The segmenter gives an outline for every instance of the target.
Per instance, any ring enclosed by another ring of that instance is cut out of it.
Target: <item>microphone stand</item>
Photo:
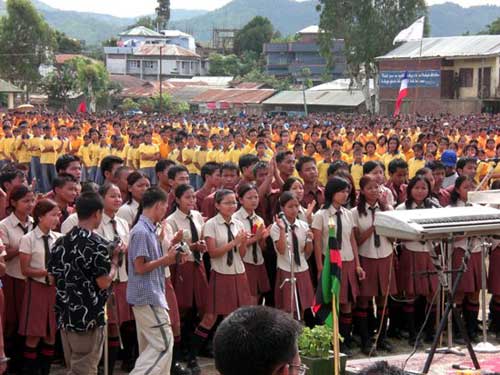
[[[288,240],[288,234],[292,232],[288,221],[284,215],[280,216],[285,226],[286,239],[287,247],[287,251],[289,256],[290,266],[290,278],[285,278],[280,286],[280,290],[284,287],[285,283],[290,282],[291,304],[290,308],[292,318],[294,318],[294,308],[296,309],[297,315],[297,320],[301,320],[297,289],[296,289],[295,266],[295,261],[293,255],[293,250],[292,250]]]

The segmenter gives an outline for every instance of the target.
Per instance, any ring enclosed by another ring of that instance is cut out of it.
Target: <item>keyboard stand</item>
[[[441,335],[448,324],[448,319],[451,312],[458,325],[461,334],[465,341],[467,348],[475,369],[479,370],[480,366],[466,330],[462,317],[459,316],[457,311],[454,307],[454,299],[460,282],[464,273],[471,254],[470,245],[470,239],[467,239],[467,248],[465,252],[463,261],[458,271],[451,290],[447,289],[447,300],[445,310],[442,317],[433,342],[423,368],[422,374],[428,374],[431,365],[439,343]]]

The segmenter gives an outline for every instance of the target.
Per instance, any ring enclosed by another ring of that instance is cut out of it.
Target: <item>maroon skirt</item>
[[[398,274],[399,290],[409,296],[432,296],[436,291],[438,287],[438,278],[437,274],[422,274],[422,272],[436,272],[435,268],[432,263],[431,258],[428,252],[419,252],[411,251],[403,247],[400,254]]]
[[[366,279],[359,281],[360,291],[360,296],[365,297],[372,297],[385,296],[387,293],[392,294],[397,294],[396,272],[394,268],[393,256],[391,255],[385,258],[377,259],[369,258],[360,256],[360,264],[366,274]]]
[[[341,279],[341,283],[340,304],[355,303],[357,298],[360,294],[358,276],[357,278],[355,263],[354,261],[342,261]]]
[[[290,278],[291,273],[278,268],[277,271],[274,295],[275,301],[275,307],[286,312],[291,312],[291,295],[290,282],[284,282],[285,279]],[[314,304],[314,291],[309,270],[295,273],[297,291],[300,308],[302,313],[307,309],[312,307]]]
[[[177,299],[179,310],[187,310],[196,306],[197,309],[201,316],[205,312],[207,301],[207,297],[208,285],[205,268],[203,263],[196,265],[195,262],[188,261],[188,262],[176,266],[175,272],[172,272],[172,278],[174,281],[174,287]]]
[[[179,310],[178,306],[175,292],[170,278],[165,278],[165,294],[168,306],[168,312],[171,322],[172,329],[174,336],[180,335],[180,319]]]
[[[460,281],[457,291],[463,293],[472,293],[480,291],[482,283],[481,280],[482,263],[481,256],[481,252],[475,252],[477,253],[472,253],[467,264],[467,271],[464,272]],[[455,270],[459,269],[462,263],[465,251],[460,248],[454,248],[452,255],[452,269]],[[453,276],[453,280],[455,280],[456,272],[452,274]]]
[[[29,279],[26,282],[26,284],[22,308],[21,312],[18,333],[22,336],[45,337],[49,339],[49,342],[54,342],[56,333],[56,320],[54,308],[56,299],[56,290],[55,286],[51,286]]]
[[[489,269],[487,282],[488,288],[488,292],[494,295],[500,295],[500,271],[499,273],[500,267],[500,247],[498,247],[491,252],[489,258]]]
[[[113,283],[112,291],[115,295],[109,297],[107,303],[108,324],[116,324],[120,325],[124,322],[134,320],[132,308],[128,303],[126,299],[127,282]],[[114,303],[117,306],[113,306]]]
[[[251,295],[255,297],[259,297],[261,295],[270,291],[271,289],[266,269],[265,264],[258,265],[247,263],[245,263],[245,272],[246,272],[250,289]]]
[[[243,306],[251,305],[251,295],[246,274],[233,274],[229,275],[217,273],[212,269],[210,276],[207,305],[207,313],[218,315],[228,315],[240,307]]]
[[[14,278],[6,274],[2,279],[4,295],[6,303],[5,308],[5,319],[4,323],[5,327],[18,327],[20,317],[22,308],[25,290],[25,280],[21,279]]]

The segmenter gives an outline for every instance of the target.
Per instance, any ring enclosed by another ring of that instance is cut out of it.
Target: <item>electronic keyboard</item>
[[[407,240],[418,241],[435,240],[449,238],[454,236],[469,237],[496,235],[500,235],[500,210],[491,207],[477,206],[471,206],[469,207],[439,208],[425,209],[400,210],[376,212],[374,224],[377,234],[392,238]]]

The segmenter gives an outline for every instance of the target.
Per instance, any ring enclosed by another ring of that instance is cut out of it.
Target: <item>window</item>
[[[153,61],[143,61],[144,68],[147,69],[154,69],[156,67],[156,63]]]
[[[140,61],[138,60],[129,60],[128,63],[130,68],[140,68]]]
[[[475,71],[471,68],[461,68],[459,71],[459,75],[460,87],[472,87],[473,85],[473,71]]]

